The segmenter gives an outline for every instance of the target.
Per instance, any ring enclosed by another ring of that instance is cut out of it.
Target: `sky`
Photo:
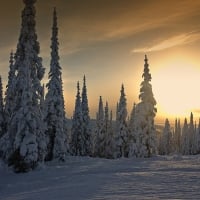
[[[43,64],[46,69],[46,73],[43,82],[47,84],[50,59],[50,41],[51,33],[53,8],[56,7],[58,14],[60,63],[62,70],[64,92],[67,117],[71,118],[74,108],[77,80],[81,83],[85,73],[87,81],[88,97],[91,117],[95,118],[98,105],[99,96],[102,96],[104,103],[108,101],[109,106],[115,114],[116,105],[120,95],[121,84],[124,84],[128,107],[129,115],[134,102],[139,102],[138,98],[144,63],[144,55],[147,54],[150,70],[152,77],[152,86],[158,109],[156,120],[159,121],[163,120],[167,117],[173,120],[177,117],[189,117],[190,112],[192,111],[197,120],[200,116],[200,32],[200,0],[195,0],[191,1],[187,0],[170,0],[166,1],[154,0],[70,0],[37,0],[36,7],[36,28],[41,50],[40,55],[43,59]],[[0,13],[0,73],[2,76],[4,87],[7,83],[9,54],[11,50],[15,51],[19,35],[21,23],[21,12],[24,6],[22,0],[5,0],[1,2]]]

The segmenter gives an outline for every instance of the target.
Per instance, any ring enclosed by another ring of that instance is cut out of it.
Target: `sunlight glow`
[[[192,62],[177,60],[174,59],[165,63],[163,67],[162,65],[155,73],[152,80],[153,90],[155,97],[157,101],[158,112],[162,115],[166,117],[187,117],[190,112],[200,109],[200,65],[199,67]]]

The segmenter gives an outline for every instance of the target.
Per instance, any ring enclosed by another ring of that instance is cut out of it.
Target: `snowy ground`
[[[169,156],[167,157],[159,157],[148,159],[127,159],[111,160],[88,158],[78,158],[74,157],[69,159],[65,164],[50,163],[45,167],[29,173],[23,174],[15,174],[1,165],[0,168],[0,200],[87,200],[93,200],[108,199],[116,200],[121,199],[125,200],[166,199],[200,199],[200,156],[191,156],[185,157]]]

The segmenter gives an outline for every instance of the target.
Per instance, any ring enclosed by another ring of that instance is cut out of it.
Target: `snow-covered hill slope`
[[[66,163],[61,163],[51,162],[42,168],[38,169],[35,171],[23,174],[14,174],[12,171],[7,169],[1,164],[0,169],[0,200],[98,200],[102,199],[117,200],[121,200],[170,199],[200,199],[200,156],[190,156],[186,157],[172,156],[166,157],[157,157],[149,159],[127,159],[111,160],[91,158],[75,157],[70,157]]]

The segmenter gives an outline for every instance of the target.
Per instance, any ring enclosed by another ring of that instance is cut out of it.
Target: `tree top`
[[[151,75],[149,71],[149,66],[147,56],[146,54],[145,57],[144,62],[145,60],[144,67],[144,71],[142,76],[144,79],[144,81],[151,81]]]

